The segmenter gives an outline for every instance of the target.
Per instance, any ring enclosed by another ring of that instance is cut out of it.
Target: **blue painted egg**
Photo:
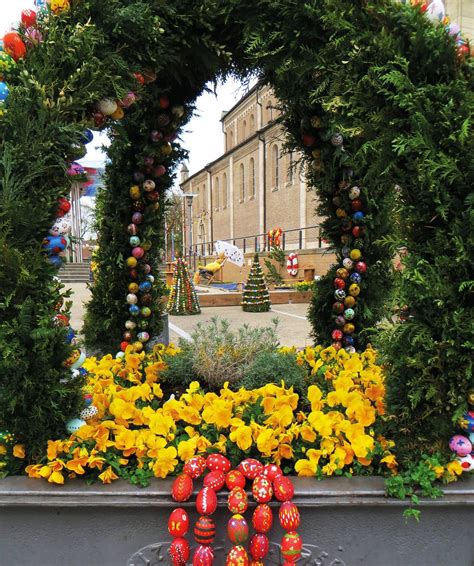
[[[353,336],[347,335],[345,335],[343,339],[344,344],[347,346],[352,346],[355,344],[355,340]]]
[[[129,240],[130,245],[134,247],[138,246],[140,243],[140,238],[137,236],[131,236]]]
[[[67,343],[71,343],[75,336],[75,333],[73,329],[71,328],[69,328],[66,337],[66,341]]]
[[[90,143],[93,139],[93,132],[89,129],[85,129],[80,139],[81,143],[86,144]]]
[[[43,241],[43,248],[48,252],[52,254],[58,254],[66,248],[67,244],[67,239],[63,236],[54,236],[48,235]]]
[[[69,434],[72,434],[78,431],[82,426],[86,425],[86,423],[83,419],[75,418],[74,418],[69,420],[66,424],[66,429]]]
[[[133,316],[138,316],[138,315],[140,312],[140,308],[136,305],[130,305],[129,309],[129,313]]]
[[[350,274],[350,279],[352,283],[355,283],[360,284],[362,280],[361,274],[357,272]]]
[[[365,217],[364,212],[360,211],[358,211],[354,213],[352,217],[355,222],[359,222],[363,221],[364,217]]]
[[[461,427],[465,430],[469,431],[470,432],[474,432],[474,411],[467,411],[463,416],[461,422]]]
[[[140,292],[146,292],[150,290],[152,286],[151,282],[147,281],[145,281],[139,285],[139,288]]]
[[[350,247],[346,246],[345,245],[342,249],[342,256],[345,258],[349,257],[350,251]]]
[[[2,82],[0,82],[0,101],[6,101],[9,95],[9,89],[6,83]]]
[[[355,316],[355,311],[351,308],[347,308],[344,312],[344,318],[347,320],[352,320]]]

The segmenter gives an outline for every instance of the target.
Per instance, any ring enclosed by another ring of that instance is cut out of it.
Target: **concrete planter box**
[[[149,488],[137,488],[121,481],[108,485],[95,484],[90,486],[79,480],[71,481],[64,486],[56,486],[24,477],[12,477],[0,481],[0,564],[11,566],[151,566],[168,563],[167,554],[170,538],[167,532],[167,518],[174,505],[169,495],[172,480],[154,480]],[[420,524],[411,519],[407,525],[402,515],[406,502],[385,498],[382,478],[334,478],[321,481],[305,478],[295,478],[295,502],[299,505],[302,517],[300,532],[304,541],[304,557],[299,564],[386,566],[471,566],[474,559],[473,529],[474,503],[474,477],[446,487],[444,498],[421,501],[422,514]],[[230,516],[225,506],[225,493],[221,493],[216,518],[219,536],[216,542],[216,566],[224,566],[224,526]],[[265,564],[280,564],[278,544],[282,532],[273,526],[271,553]],[[192,510],[194,504],[184,505]]]

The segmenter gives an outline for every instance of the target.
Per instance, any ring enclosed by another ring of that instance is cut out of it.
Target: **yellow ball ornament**
[[[351,284],[349,288],[349,294],[354,297],[357,297],[360,293],[360,289],[359,285],[354,283],[355,284]]]
[[[354,297],[349,295],[344,300],[344,304],[347,308],[351,308],[355,306],[356,302],[356,301]]]
[[[347,217],[347,213],[344,209],[340,208],[339,207],[336,211],[336,216],[339,218],[343,218]]]
[[[117,109],[111,114],[110,113],[110,118],[114,120],[119,120],[123,119],[125,114],[123,109],[122,107],[117,105]]]
[[[128,285],[128,289],[129,293],[137,293],[139,290],[139,286],[138,284],[133,282]]]
[[[129,268],[134,268],[137,266],[138,262],[136,258],[132,256],[131,256],[127,258],[126,263]]]
[[[357,261],[361,258],[362,254],[360,250],[358,249],[354,249],[350,251],[350,257],[353,261]]]
[[[139,187],[140,186],[135,185],[131,187],[129,191],[130,197],[134,200],[138,200],[141,196],[141,191]]]
[[[135,352],[141,352],[143,349],[143,343],[139,341],[137,341],[133,343],[133,348]]]
[[[170,155],[171,154],[173,150],[172,145],[168,142],[162,146],[161,149],[161,153],[166,156]]]
[[[350,323],[346,323],[343,327],[343,332],[346,334],[351,334],[355,331],[355,327],[354,324]]]

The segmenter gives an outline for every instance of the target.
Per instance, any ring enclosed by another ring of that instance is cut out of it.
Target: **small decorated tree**
[[[269,311],[271,305],[268,290],[264,278],[262,269],[260,265],[258,253],[256,253],[243,294],[242,307],[245,312],[265,312]]]
[[[167,312],[173,315],[189,315],[200,314],[201,311],[198,298],[192,281],[190,277],[187,265],[183,258],[179,257],[176,261],[173,268],[173,281],[171,290],[167,305]]]

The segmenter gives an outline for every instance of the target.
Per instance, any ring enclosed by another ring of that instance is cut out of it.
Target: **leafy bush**
[[[246,369],[243,380],[239,385],[244,387],[249,390],[262,387],[269,383],[275,383],[279,384],[283,380],[287,388],[292,386],[300,397],[300,405],[307,397],[307,389],[305,381],[305,370],[302,366],[297,364],[296,354],[289,352],[260,352]]]
[[[274,326],[255,328],[245,325],[233,331],[230,321],[213,317],[208,324],[198,323],[192,335],[192,342],[180,341],[181,351],[171,358],[165,357],[165,361],[169,366],[162,377],[171,385],[180,388],[195,379],[199,379],[202,385],[215,389],[221,387],[227,380],[232,384],[240,384],[247,368],[252,362],[258,353],[275,351],[278,346],[277,328],[278,322],[275,318],[272,322]]]

